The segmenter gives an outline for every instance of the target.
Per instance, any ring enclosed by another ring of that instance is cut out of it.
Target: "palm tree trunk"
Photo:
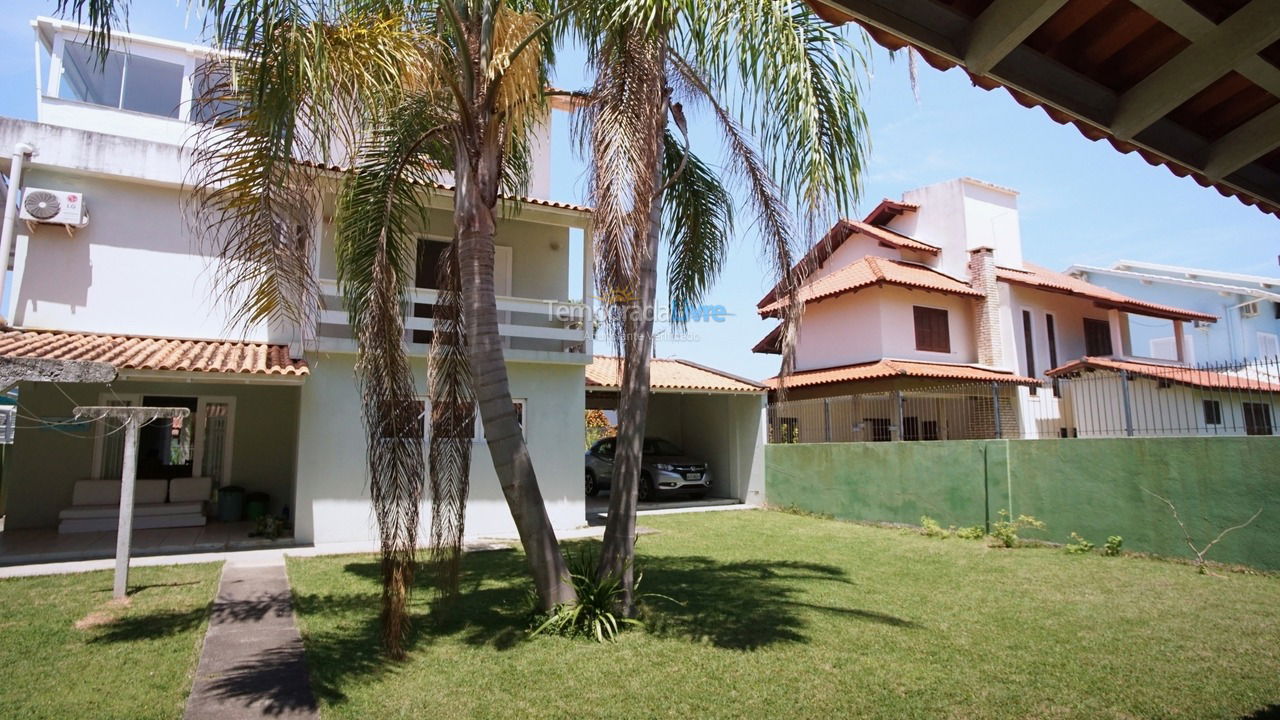
[[[482,153],[476,168],[464,160],[457,163],[455,199],[455,228],[458,233],[462,297],[466,315],[468,350],[476,400],[495,470],[527,556],[543,610],[550,610],[557,605],[576,602],[576,595],[544,503],[521,427],[516,419],[498,327],[494,275],[495,208],[498,183],[497,150]]]
[[[634,553],[636,538],[636,517],[647,413],[650,396],[650,367],[654,344],[653,329],[656,306],[657,260],[661,228],[663,195],[663,148],[666,114],[658,112],[652,138],[653,175],[648,186],[656,189],[649,202],[648,220],[645,226],[637,229],[637,239],[642,245],[639,256],[637,284],[634,299],[626,305],[623,321],[623,367],[618,414],[619,428],[616,443],[615,466],[600,563],[597,572],[599,577],[618,576],[622,584],[621,610],[627,616],[634,614]],[[660,101],[664,109],[669,101],[670,90],[664,81]]]

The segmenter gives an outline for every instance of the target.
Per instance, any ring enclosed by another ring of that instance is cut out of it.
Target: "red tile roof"
[[[1045,373],[1051,377],[1060,377],[1091,369],[1126,371],[1133,374],[1184,385],[1209,389],[1236,390],[1262,392],[1280,392],[1280,384],[1213,371],[1149,362],[1099,357],[1083,357]]]
[[[9,328],[0,331],[0,358],[30,358],[90,361],[108,363],[120,369],[297,376],[310,374],[305,360],[291,358],[286,345],[216,340],[195,340],[100,334],[77,332]]]
[[[802,278],[812,275],[850,237],[855,234],[864,234],[877,240],[881,245],[898,249],[905,249],[937,255],[940,251],[938,247],[921,242],[891,230],[872,223],[871,219],[880,209],[876,209],[864,222],[845,219],[838,220],[832,227],[792,268],[792,272]],[[776,286],[757,303],[759,308],[776,300],[780,287]],[[896,206],[913,210],[919,206],[903,203],[892,203]],[[881,203],[881,208],[892,201],[886,200]]]
[[[1217,316],[1139,300],[1076,278],[1029,263],[1024,263],[1025,270],[997,267],[997,276],[999,280],[1040,290],[1092,299],[1101,307],[1112,308],[1132,313],[1169,319],[1189,321],[1198,320],[1212,322],[1217,321]]]
[[[786,378],[785,387],[790,388],[805,387],[843,382],[871,380],[903,377],[950,380],[965,382],[993,382],[1028,385],[1042,385],[1040,381],[1006,372],[968,365],[888,359],[883,359],[873,362],[792,373]],[[775,389],[781,384],[776,376],[765,381],[766,385]]]
[[[974,297],[982,297],[982,293],[965,283],[921,265],[872,256],[865,257],[826,276],[808,283],[801,288],[798,295],[802,302],[808,303],[878,285],[892,285]],[[763,316],[771,316],[784,305],[781,300],[759,306],[758,312]]]
[[[920,208],[918,204],[892,200],[887,198],[882,201],[864,218],[864,222],[874,225],[883,225],[896,217],[908,212],[914,212]]]
[[[682,390],[759,393],[765,391],[765,387],[755,382],[685,360],[670,358],[653,358],[650,365],[650,385],[652,390]],[[621,363],[619,358],[612,356],[596,356],[592,364],[586,367],[586,383],[588,387],[619,388],[621,384]]]
[[[521,203],[568,210],[584,213],[590,213],[594,211],[591,207],[569,203],[549,200],[520,195],[499,194],[500,199],[507,200],[513,200]],[[311,161],[299,160],[296,164],[332,173],[345,173],[354,171],[352,167],[333,164],[324,164]],[[440,190],[451,192],[455,191],[455,186],[436,182],[422,183]]]

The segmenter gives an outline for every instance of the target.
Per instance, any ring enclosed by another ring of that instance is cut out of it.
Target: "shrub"
[[[622,630],[629,626],[643,626],[642,621],[622,615],[618,610],[624,591],[620,577],[615,575],[602,578],[596,577],[597,557],[593,551],[585,550],[576,556],[569,557],[567,562],[570,578],[578,597],[578,603],[560,605],[546,615],[534,612],[534,622],[542,621],[530,632],[530,637],[545,633],[572,637],[585,636],[602,643],[615,641]],[[634,596],[637,603],[647,598],[671,598],[653,593],[639,593],[643,574],[637,574],[634,581]],[[536,609],[536,594],[530,598]]]
[[[1090,553],[1094,549],[1095,545],[1075,532],[1071,532],[1071,536],[1072,542],[1065,545],[1066,551],[1071,554],[1085,554]]]
[[[1026,530],[1045,530],[1045,524],[1032,516],[1020,515],[1015,520],[1010,520],[1010,515],[1004,508],[998,511],[1000,520],[992,524],[991,535],[997,539],[1003,547],[1010,548],[1015,547],[1019,541],[1018,532]]]
[[[959,538],[969,540],[982,540],[986,535],[986,531],[984,527],[980,525],[960,528],[955,533]]]
[[[1104,556],[1119,556],[1121,553],[1121,548],[1123,544],[1123,540],[1122,536],[1117,535],[1113,535],[1108,537],[1103,550]]]
[[[947,529],[942,528],[939,523],[929,516],[920,517],[921,533],[928,537],[940,538],[944,539],[948,537],[950,533]]]

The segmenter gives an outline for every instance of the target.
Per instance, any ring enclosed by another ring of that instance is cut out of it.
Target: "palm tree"
[[[637,499],[653,343],[658,253],[665,238],[668,255],[668,282],[673,315],[699,301],[718,275],[733,231],[735,189],[751,210],[772,269],[790,302],[783,320],[784,374],[789,372],[800,305],[790,291],[808,269],[793,267],[793,218],[799,215],[811,231],[826,215],[850,206],[858,195],[866,151],[866,130],[857,71],[860,54],[843,35],[829,28],[800,0],[617,0],[579,14],[575,29],[586,45],[594,77],[577,136],[590,155],[599,295],[611,299],[609,328],[623,360],[614,482],[598,575],[621,577],[625,587],[624,610],[631,611]],[[728,184],[690,151],[684,108],[704,109],[723,135]]]
[[[522,540],[542,605],[547,608],[576,600],[515,415],[498,330],[493,274],[499,196],[522,188],[528,174],[528,134],[541,113],[550,46],[548,27],[558,16],[523,0],[209,0],[204,5],[215,46],[229,52],[204,102],[214,119],[196,140],[192,200],[194,224],[223,267],[222,285],[228,294],[243,300],[237,320],[249,323],[282,319],[312,329],[319,295],[311,272],[309,227],[326,184],[340,186],[335,238],[341,291],[356,335],[370,487],[381,540],[383,642],[392,657],[403,656],[425,468],[416,394],[403,338],[408,289],[413,283],[415,233],[425,225],[432,196],[453,172],[453,245],[443,268],[431,362],[430,476],[433,541],[447,572],[455,581],[470,460],[470,422],[477,405],[498,477]],[[129,0],[58,0],[58,11],[88,20],[103,52]],[[332,172],[335,164],[350,166],[351,172]]]

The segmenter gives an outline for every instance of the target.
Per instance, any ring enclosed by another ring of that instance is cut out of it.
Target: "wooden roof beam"
[[[1217,27],[1214,23],[1181,0],[1131,0],[1135,4],[1187,39],[1196,42],[1213,32]],[[1255,54],[1243,60],[1235,69],[1240,74],[1271,94],[1280,97],[1280,69]]]
[[[979,75],[986,75],[999,62],[1063,6],[1067,0],[995,0],[970,26],[965,46],[964,61],[969,71]]]
[[[1207,149],[1204,166],[1206,175],[1216,181],[1230,175],[1280,146],[1280,105],[1275,105],[1218,140]]]
[[[1121,96],[1110,125],[1113,133],[1118,139],[1129,140],[1250,57],[1280,38],[1280,13],[1276,13],[1274,0],[1253,0]]]

